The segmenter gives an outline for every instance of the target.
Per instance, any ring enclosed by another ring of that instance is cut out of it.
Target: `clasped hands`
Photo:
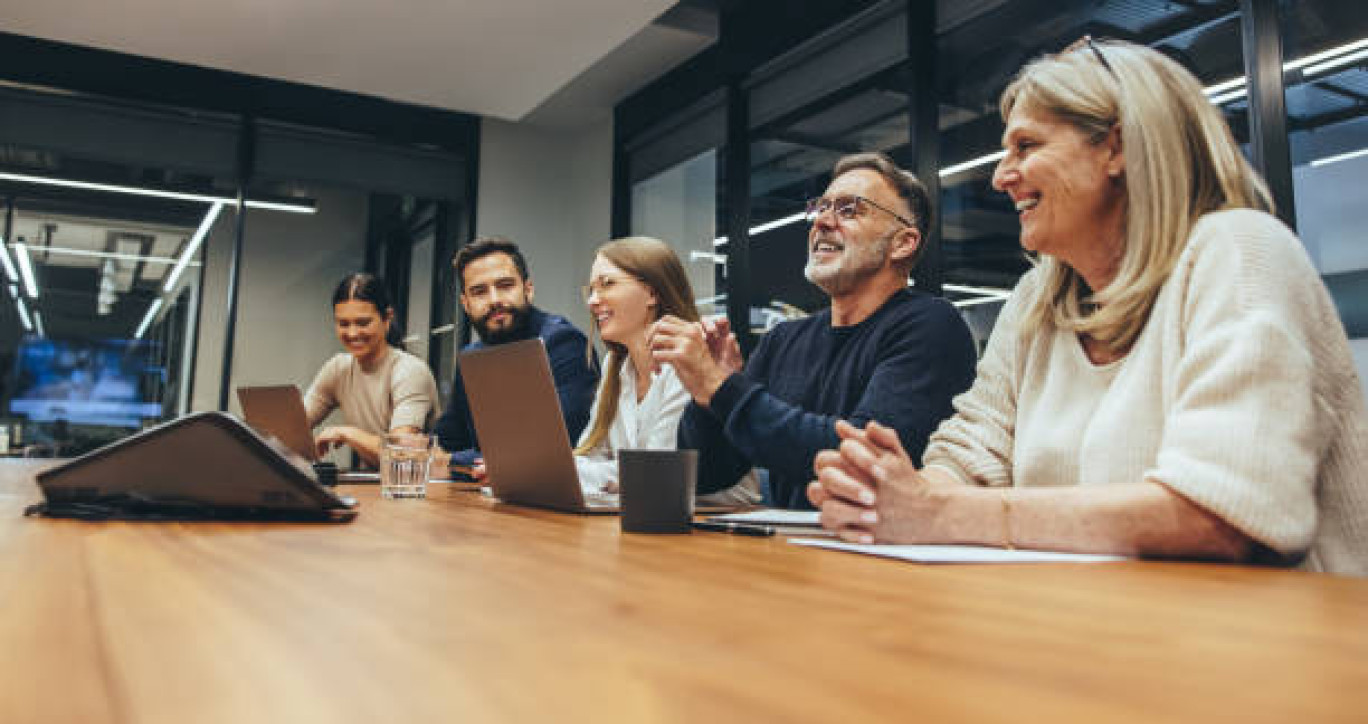
[[[671,364],[681,383],[699,405],[707,406],[715,392],[730,375],[741,370],[744,363],[737,340],[725,318],[690,322],[668,314],[653,324],[647,339],[656,371],[664,364]]]
[[[807,497],[820,511],[821,525],[849,543],[913,543],[946,542],[941,531],[941,514],[956,485],[943,477],[918,470],[904,449],[895,430],[872,421],[862,430],[843,420],[836,423],[836,431],[841,439],[838,449],[820,451],[813,462],[817,479],[808,485]]]

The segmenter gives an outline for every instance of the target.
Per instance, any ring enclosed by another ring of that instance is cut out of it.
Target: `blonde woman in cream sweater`
[[[1298,239],[1272,215],[1269,195],[1192,74],[1154,50],[1122,42],[1082,40],[1066,51],[1029,63],[1002,95],[1005,155],[993,176],[994,187],[1009,195],[1020,215],[1022,245],[1041,260],[1021,281],[1001,314],[971,389],[955,401],[956,413],[933,434],[920,471],[909,462],[891,431],[872,423],[863,431],[841,424],[842,448],[820,454],[809,494],[827,527],[854,542],[951,543],[1265,563],[1368,576],[1368,417],[1342,324]]]

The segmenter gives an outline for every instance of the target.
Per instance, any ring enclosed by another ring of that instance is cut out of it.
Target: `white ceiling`
[[[376,96],[388,99],[516,121],[532,111],[675,4],[673,0],[261,0],[196,1],[174,0],[0,0],[0,25],[7,32]]]

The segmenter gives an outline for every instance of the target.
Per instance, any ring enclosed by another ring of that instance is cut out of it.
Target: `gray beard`
[[[867,247],[848,255],[844,254],[835,268],[827,267],[818,268],[810,254],[803,273],[808,281],[819,287],[829,296],[838,296],[851,292],[864,280],[879,270],[885,262],[893,233],[880,238]],[[846,252],[850,251],[851,247],[847,245]]]

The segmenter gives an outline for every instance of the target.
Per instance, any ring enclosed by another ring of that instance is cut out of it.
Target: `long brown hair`
[[[598,248],[597,253],[625,272],[648,286],[657,296],[656,319],[669,314],[694,323],[700,320],[700,316],[695,305],[693,291],[681,261],[668,244],[655,238],[638,236],[609,241]],[[599,395],[594,423],[585,441],[574,451],[578,454],[586,454],[606,439],[617,414],[620,390],[619,375],[628,354],[625,346],[603,339],[608,351],[604,372],[604,382]],[[596,321],[591,330],[594,337],[601,339]]]

